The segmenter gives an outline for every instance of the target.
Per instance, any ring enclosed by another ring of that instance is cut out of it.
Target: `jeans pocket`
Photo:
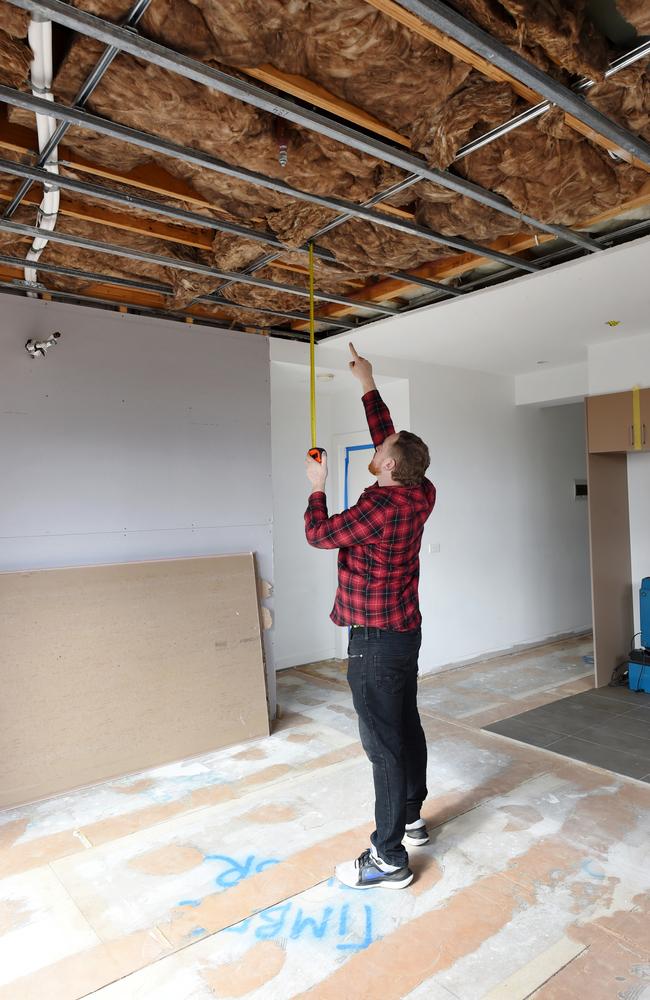
[[[359,673],[367,662],[367,658],[363,652],[352,651],[348,650],[347,676],[349,681],[351,675]]]
[[[396,695],[402,692],[406,684],[411,663],[411,658],[407,655],[390,656],[385,653],[377,653],[373,658],[374,677],[377,688],[388,695]]]

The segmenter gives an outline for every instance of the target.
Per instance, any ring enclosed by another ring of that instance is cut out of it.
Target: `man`
[[[331,619],[339,626],[351,626],[348,654],[348,680],[359,721],[360,739],[373,768],[376,829],[371,837],[371,846],[355,860],[337,866],[337,878],[352,888],[403,888],[413,880],[405,845],[420,846],[429,840],[420,812],[426,794],[427,747],[417,707],[418,656],[421,642],[421,618],[418,601],[419,556],[423,527],[435,504],[436,489],[424,476],[430,462],[428,448],[419,437],[403,430],[396,434],[388,410],[377,391],[370,363],[351,346],[350,370],[362,385],[362,398],[375,451],[368,469],[378,481],[364,491],[357,504],[339,515],[328,516],[325,492],[328,459],[323,455],[322,465],[308,457],[306,473],[313,488],[305,516],[307,542],[318,548],[338,548],[338,587]]]

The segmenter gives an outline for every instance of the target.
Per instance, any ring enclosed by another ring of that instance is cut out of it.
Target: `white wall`
[[[302,364],[280,362],[271,364],[275,609],[274,641],[276,667],[280,669],[342,655],[344,629],[337,628],[329,619],[336,586],[336,552],[313,549],[307,544],[304,533],[304,514],[310,489],[305,473],[304,458],[310,445],[309,386],[308,369]],[[369,439],[359,386],[346,370],[334,369],[334,381],[317,381],[317,424],[319,445],[327,449],[330,472],[327,488],[329,510],[332,514],[342,509],[343,487],[340,454],[345,444],[356,443],[356,435]],[[402,381],[387,382],[379,378],[400,427],[408,427],[408,385]]]
[[[261,576],[273,581],[269,356],[268,341],[262,337],[4,296],[0,324],[0,459],[4,476],[0,500],[1,571],[248,551],[255,551]],[[31,359],[24,349],[26,339],[45,336],[58,329],[63,336],[45,359]],[[265,634],[268,667],[273,667],[272,634]],[[270,669],[270,696],[275,704],[274,670]]]
[[[428,442],[432,455],[431,476],[438,489],[438,502],[425,530],[422,559],[421,600],[424,619],[421,662],[424,671],[589,627],[591,621],[586,504],[571,499],[571,482],[586,475],[583,408],[573,406],[545,410],[517,408],[514,404],[514,387],[512,378],[430,366],[416,368],[411,379],[411,428]],[[440,551],[428,555],[428,543],[440,544]]]
[[[650,333],[630,338],[621,338],[609,343],[591,345],[588,350],[589,394],[596,394],[627,390],[636,385],[645,387],[650,386]]]
[[[545,405],[572,400],[580,400],[588,393],[588,366],[586,362],[555,368],[540,367],[538,370],[515,376],[515,400],[518,406],[534,404]]]
[[[626,338],[615,332],[607,342],[589,345],[587,352],[588,357],[585,363],[521,375],[516,377],[516,397],[518,403],[537,403],[544,405],[560,399],[573,398],[577,395],[598,394],[629,390],[635,386],[650,387],[650,332]],[[631,453],[628,457],[628,480],[633,599],[636,632],[639,628],[639,612],[638,591],[642,577],[650,575],[650,524],[647,514],[650,491],[650,455]]]
[[[309,492],[304,463],[310,440],[309,386],[307,368],[300,366],[273,364],[271,368],[272,403],[272,441],[275,601],[274,643],[276,668],[280,669],[333,656],[333,626],[327,615],[332,602],[331,580],[335,558],[335,552],[320,552],[307,545],[303,519]],[[319,443],[329,449],[331,433],[331,398],[319,384],[317,422]]]
[[[428,442],[432,457],[430,474],[438,489],[438,503],[425,529],[421,569],[421,601],[424,618],[421,669],[426,673],[483,655],[591,626],[586,505],[571,498],[572,481],[586,476],[583,408],[579,406],[539,409],[515,407],[513,378],[429,365],[410,365],[373,357],[382,393],[393,410],[397,426],[408,427]],[[296,604],[296,629],[304,618],[302,662],[321,657],[329,636],[321,624],[332,606],[335,582],[332,566],[323,571],[323,552],[302,557],[309,562],[309,588],[317,588],[321,606],[306,601]],[[328,426],[334,440],[365,428],[357,389],[319,397],[319,411],[329,408]],[[317,355],[320,368],[345,375],[346,357],[321,347]],[[306,353],[299,345],[272,345],[272,357],[304,366]],[[300,519],[301,539],[283,553],[276,547],[276,577],[279,581],[283,559],[298,568],[295,552],[302,543],[302,523]],[[274,470],[275,510],[292,503]],[[291,412],[303,413],[306,402],[306,380]],[[284,622],[278,608],[276,642],[284,651]],[[340,499],[335,479],[328,491],[331,510]],[[309,656],[309,634],[318,635],[318,656]],[[290,665],[291,656],[278,655],[278,666]],[[285,527],[295,540],[295,516]],[[274,402],[274,438],[280,431]],[[440,544],[440,551],[428,554],[428,543]],[[304,424],[300,434],[307,440],[308,420]],[[304,510],[306,488],[301,496],[301,515]]]

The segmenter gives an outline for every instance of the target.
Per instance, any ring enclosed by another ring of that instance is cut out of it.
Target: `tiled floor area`
[[[488,730],[531,745],[550,749],[556,753],[650,783],[650,695],[621,687],[607,687],[574,695],[548,706],[534,709],[488,726]]]
[[[0,1000],[211,1000],[215,998],[358,1000],[579,1000],[646,1000],[650,993],[650,786],[484,730],[480,727],[591,689],[590,644],[575,640],[424,679],[421,685],[422,718],[429,744],[429,798],[424,811],[432,832],[431,844],[410,855],[417,879],[403,892],[345,890],[330,876],[335,862],[357,855],[367,844],[372,804],[370,768],[361,750],[342,664],[334,662],[283,672],[278,680],[282,715],[273,737],[0,814]]]

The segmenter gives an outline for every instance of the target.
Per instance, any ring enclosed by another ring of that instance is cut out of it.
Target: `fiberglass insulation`
[[[458,149],[528,106],[505,84],[496,83],[361,0],[153,0],[138,27],[143,34],[240,77],[247,68],[270,64],[280,70],[304,76],[392,127],[435,168],[447,168],[507,198],[517,209],[538,219],[577,227],[635,195],[647,181],[647,174],[618,161],[565,125],[556,111],[457,161]],[[303,191],[362,203],[406,177],[399,169],[306,129],[286,123],[288,162],[284,170],[278,163],[277,121],[272,115],[135,58],[119,54],[89,100],[89,111],[282,181]],[[601,75],[615,53],[588,20],[585,0],[566,5],[556,0],[453,0],[455,8],[565,84],[584,73],[599,81],[588,96],[596,106],[632,130],[648,135],[650,81],[641,63],[604,83]],[[334,211],[190,163],[72,127],[64,138],[65,147],[97,165],[128,171],[154,164],[191,188],[202,212],[271,232],[294,251],[337,216]],[[434,243],[362,220],[348,220],[317,239],[336,256],[337,265],[317,261],[317,285],[321,290],[346,293],[359,288],[359,280],[445,258],[451,251]],[[460,235],[480,243],[527,231],[522,222],[423,180],[386,203],[408,209],[417,223],[448,235]],[[225,270],[243,269],[270,252],[264,244],[216,231],[209,247],[186,246],[61,215],[60,229]],[[222,283],[216,277],[50,244],[42,256],[99,272],[152,278],[172,285],[171,306],[179,307]],[[4,83],[28,89],[27,15],[0,0],[0,48]],[[55,99],[70,104],[104,48],[97,42],[72,34],[54,81]],[[225,288],[222,295],[241,304],[305,310],[306,301],[292,294],[236,284]],[[111,20],[122,21],[131,6],[130,0],[75,0],[77,6]],[[639,0],[620,0],[621,13],[642,30],[647,4]],[[303,287],[305,276],[269,265],[259,276]],[[33,115],[9,109],[10,120],[34,128]],[[36,207],[22,206],[22,220],[34,223]],[[260,325],[278,322],[257,314]],[[2,244],[20,246],[14,236]]]

